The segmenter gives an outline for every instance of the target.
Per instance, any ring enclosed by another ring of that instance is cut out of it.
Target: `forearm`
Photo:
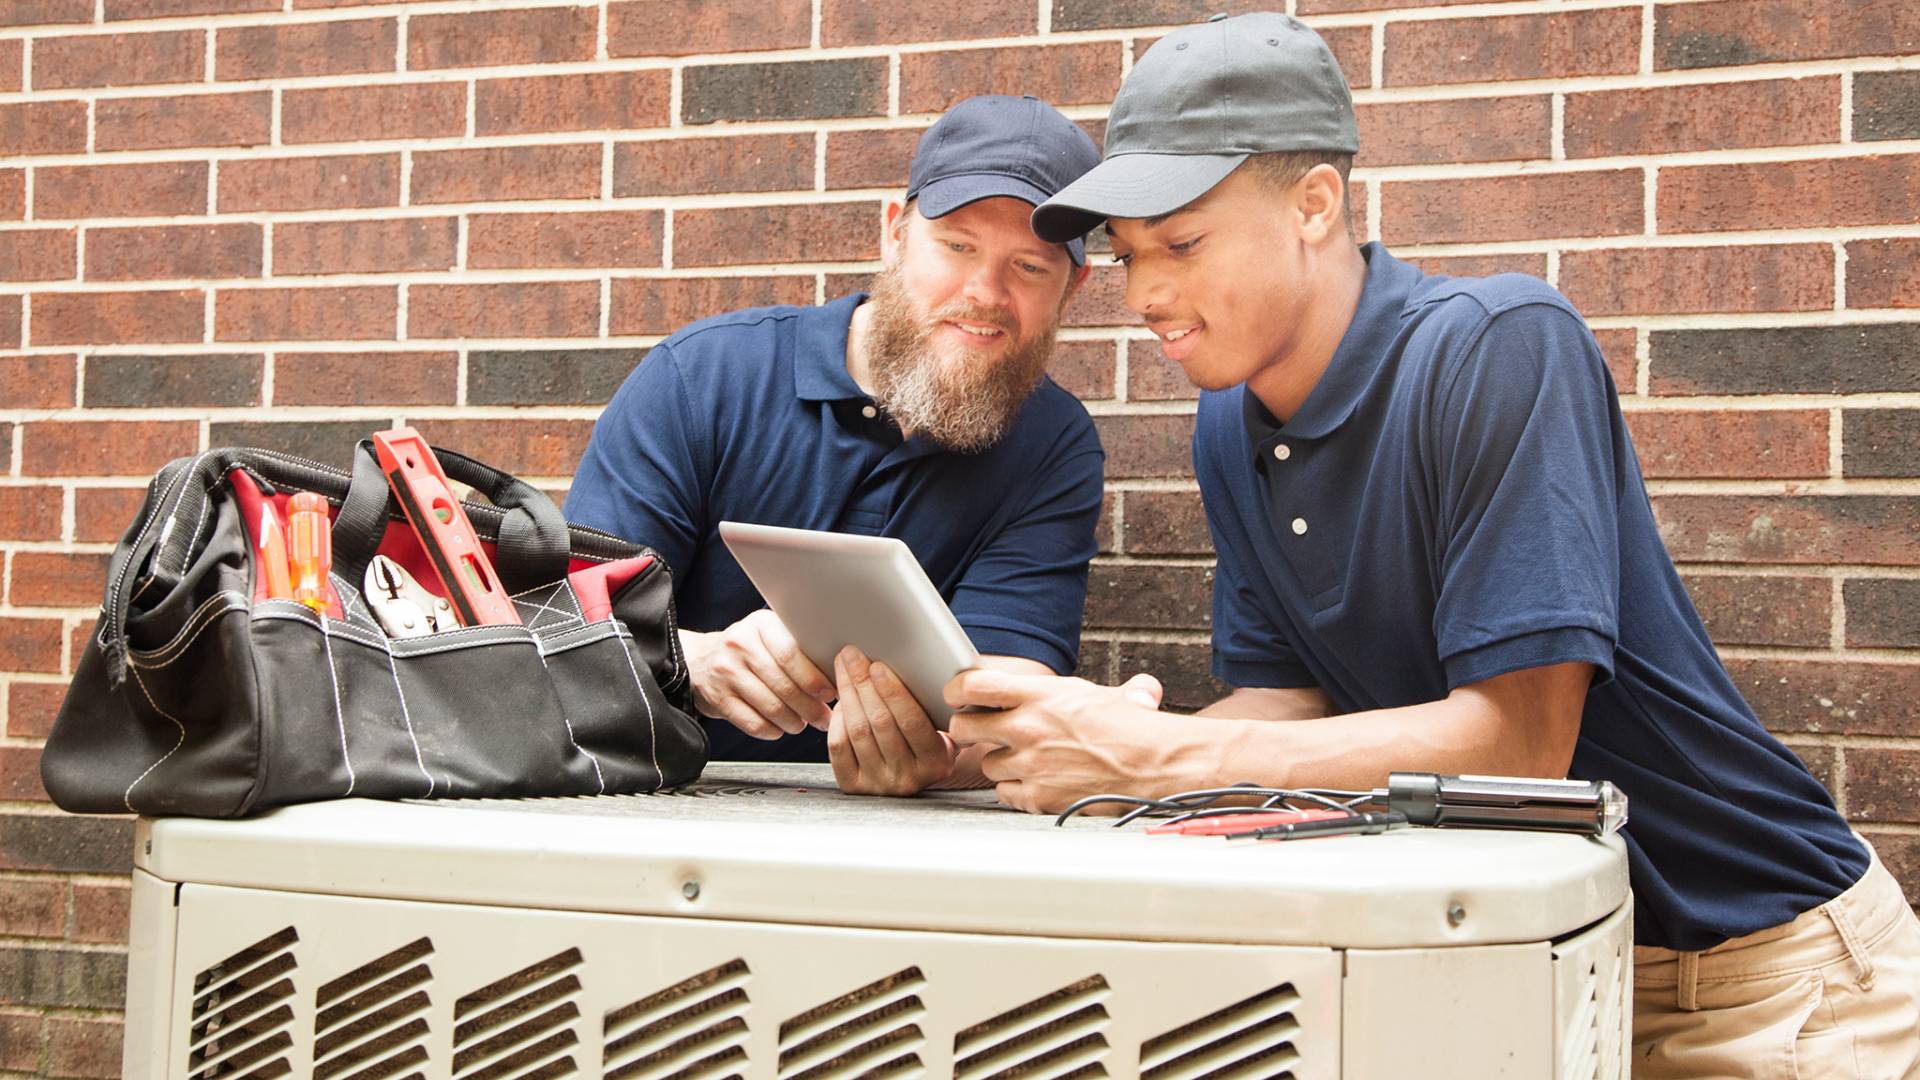
[[[1274,721],[1294,721],[1325,717],[1332,714],[1331,701],[1321,689],[1310,687],[1295,689],[1255,688],[1237,688],[1228,696],[1198,711],[1197,716]]]

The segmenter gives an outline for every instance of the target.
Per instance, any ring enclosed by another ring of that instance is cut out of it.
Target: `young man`
[[[978,784],[977,753],[962,759],[887,668],[849,651],[829,676],[807,660],[717,537],[722,519],[896,537],[908,543],[981,652],[1006,670],[1042,673],[1074,669],[1102,489],[1102,451],[1086,409],[1044,375],[1062,310],[1087,273],[1080,237],[1041,242],[1028,225],[1033,208],[1098,162],[1098,150],[1080,127],[1037,99],[993,96],[962,101],[925,132],[912,162],[904,201],[886,206],[882,269],[870,295],[854,294],[821,306],[752,309],[694,323],[652,349],[599,418],[565,502],[569,519],[653,546],[674,571],[682,644],[716,757],[832,761],[842,788],[903,795],[934,784]]]
[[[948,701],[1000,711],[955,716],[954,738],[996,748],[982,764],[1008,803],[1047,812],[1097,791],[1152,795],[1250,780],[1278,786],[1375,787],[1392,770],[1610,779],[1631,797],[1626,839],[1636,900],[1636,1076],[1804,1076],[1908,1076],[1920,1067],[1920,930],[1897,885],[1799,761],[1764,730],[1723,669],[1662,545],[1604,359],[1576,311],[1545,283],[1513,274],[1484,280],[1430,277],[1348,232],[1345,172],[1359,144],[1348,89],[1326,45],[1293,18],[1261,13],[1181,29],[1155,44],[1130,73],[1112,109],[1105,162],[1036,211],[1036,232],[1057,238],[1107,219],[1116,257],[1128,267],[1128,299],[1202,394],[1193,457],[1215,544],[1214,672],[1237,689],[1196,718],[1157,713],[1118,690],[1070,680],[971,671],[949,684]]]

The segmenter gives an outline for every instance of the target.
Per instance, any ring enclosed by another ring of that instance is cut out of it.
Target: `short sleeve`
[[[709,441],[696,422],[674,357],[667,346],[655,346],[623,383],[597,421],[568,491],[564,511],[568,519],[653,548],[676,574],[686,572],[706,527],[706,474],[700,459]]]
[[[1578,316],[1557,304],[1529,303],[1494,313],[1444,376],[1430,437],[1440,492],[1440,584],[1433,629],[1449,689],[1523,669],[1573,661],[1596,665],[1596,684],[1611,677],[1618,626],[1620,554],[1618,521],[1622,463],[1629,460],[1624,426],[1599,346]]]

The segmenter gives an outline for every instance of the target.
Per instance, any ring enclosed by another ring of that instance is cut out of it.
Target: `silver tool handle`
[[[1477,776],[1445,776],[1429,773],[1391,773],[1386,793],[1389,809],[1403,813],[1414,824],[1559,831],[1603,836],[1617,830],[1627,819],[1627,799],[1612,782]]]

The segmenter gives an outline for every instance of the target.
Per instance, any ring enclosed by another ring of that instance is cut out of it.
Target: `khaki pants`
[[[1862,879],[1837,898],[1786,923],[1699,952],[1681,953],[1662,948],[1635,947],[1632,1075],[1643,1080],[1702,1078],[1897,1080],[1920,1077],[1920,926],[1899,885],[1875,855]]]

